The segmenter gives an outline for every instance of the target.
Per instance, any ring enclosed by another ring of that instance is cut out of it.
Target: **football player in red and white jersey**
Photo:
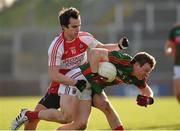
[[[105,48],[109,50],[118,50],[127,48],[128,44],[127,39],[123,38],[117,43],[107,44],[103,44],[97,40],[89,33],[80,31],[81,23],[80,12],[75,8],[71,7],[69,8],[64,8],[60,11],[58,16],[62,30],[62,33],[58,34],[54,39],[51,44],[48,51],[48,64],[49,68],[48,70],[52,80],[49,87],[47,92],[44,97],[40,100],[35,109],[37,112],[37,114],[28,114],[29,116],[34,118],[38,118],[38,111],[51,108],[58,109],[60,106],[64,116],[60,121],[63,123],[71,122],[78,115],[75,109],[78,105],[81,105],[80,110],[81,108],[81,113],[85,115],[89,115],[89,109],[85,109],[87,104],[91,104],[91,100],[82,101],[81,104],[77,104],[79,100],[77,98],[67,95],[62,95],[60,98],[57,93],[60,86],[60,84],[75,86],[80,89],[87,84],[82,80],[76,80],[71,78],[63,75],[71,69],[83,64],[87,62],[87,53],[88,49],[93,48]],[[112,129],[118,129],[119,125],[120,125],[120,121],[117,114],[110,103],[105,93],[99,95],[95,94],[93,97],[93,105],[99,109],[104,112],[110,125]],[[39,120],[28,121],[25,125],[25,130],[35,130]],[[81,126],[85,126],[83,122]]]

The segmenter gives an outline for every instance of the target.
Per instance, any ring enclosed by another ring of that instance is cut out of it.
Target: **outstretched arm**
[[[113,51],[117,50],[115,51],[125,49],[128,47],[129,43],[128,39],[126,37],[122,37],[117,43],[110,43],[112,44],[108,43],[106,44],[98,43],[98,44],[96,48],[104,48],[110,50],[108,51]]]
[[[99,64],[99,62],[105,61],[109,61],[108,58],[108,51],[112,51],[126,49],[128,47],[129,43],[128,39],[126,37],[122,37],[117,43],[112,44],[108,43],[110,44],[103,44],[99,42],[96,47],[97,48],[92,48],[90,49],[88,57],[91,69],[93,73],[97,73]]]

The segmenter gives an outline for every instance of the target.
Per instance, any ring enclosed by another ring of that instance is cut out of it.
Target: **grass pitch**
[[[135,101],[135,97],[129,97],[131,98],[123,97],[109,97],[110,100],[114,107],[118,113],[124,125],[125,129],[132,130],[180,130],[180,104],[176,101],[175,97],[161,97],[155,98],[155,102],[153,105],[146,108],[144,107],[137,106]],[[11,122],[19,112],[21,108],[26,108],[33,109],[38,101],[39,101],[40,97],[0,97],[0,129],[3,130],[9,130],[10,128],[10,124]],[[98,110],[94,108],[93,107],[90,117],[88,126],[87,130],[99,130],[110,129],[110,128],[103,113]],[[54,130],[59,126],[60,126],[58,123],[41,121],[38,126],[38,130]],[[23,127],[19,128],[23,130]]]

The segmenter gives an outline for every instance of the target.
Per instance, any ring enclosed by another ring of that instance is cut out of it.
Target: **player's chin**
[[[143,76],[139,76],[138,79],[141,80],[145,79],[145,77]]]
[[[78,32],[74,34],[75,39],[77,37],[78,37],[79,32],[78,34]]]

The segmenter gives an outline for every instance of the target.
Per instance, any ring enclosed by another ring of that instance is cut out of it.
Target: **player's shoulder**
[[[123,59],[131,60],[132,58],[133,57],[128,54],[120,51],[111,51],[111,54],[115,56],[119,57]]]
[[[64,41],[63,34],[64,33],[60,33],[56,34],[52,42],[52,44],[60,44]]]
[[[52,41],[49,48],[58,49],[59,47],[63,45],[62,43],[63,43],[64,40],[63,40],[63,36],[62,33],[56,34],[55,38]],[[58,47],[58,48],[57,48]]]
[[[88,32],[82,31],[79,32],[79,37],[93,37],[93,35]]]
[[[56,37],[54,38],[63,39],[63,33],[61,32],[62,33],[58,33],[54,36]]]

